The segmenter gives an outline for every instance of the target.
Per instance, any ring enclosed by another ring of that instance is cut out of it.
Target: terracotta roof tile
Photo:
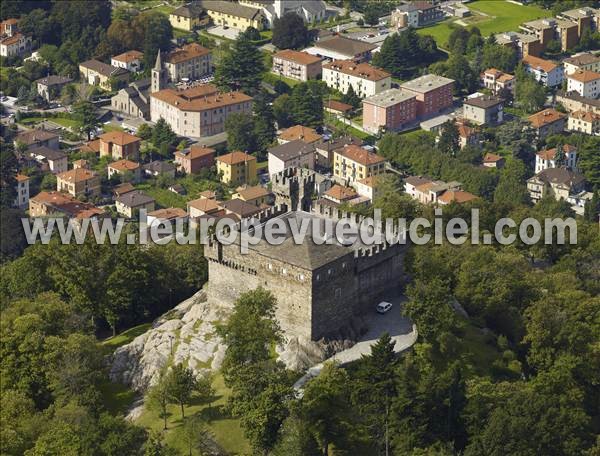
[[[568,76],[567,77],[583,83],[586,83],[594,81],[600,79],[600,73],[595,72],[586,70],[581,70],[583,71],[578,71]]]
[[[528,117],[529,122],[531,123],[534,128],[539,128],[557,121],[566,117],[566,114],[561,113],[553,109],[549,108],[534,114]]]
[[[378,81],[392,76],[391,74],[383,70],[377,68],[367,63],[357,63],[352,60],[336,60],[334,61],[323,65],[323,69],[328,69],[364,79],[372,81]]]
[[[240,151],[235,151],[215,158],[216,160],[228,165],[232,165],[242,163],[247,161],[251,161],[256,160],[256,157]]]
[[[282,140],[290,142],[296,140],[301,140],[307,143],[312,143],[319,140],[323,137],[317,133],[314,129],[300,125],[296,125],[282,131],[279,137]]]
[[[383,157],[358,146],[354,145],[348,145],[338,152],[335,152],[351,160],[366,166],[384,162],[387,160]]]
[[[308,65],[320,62],[322,60],[320,57],[312,55],[308,53],[289,49],[276,52],[273,57],[294,62],[303,65]]]

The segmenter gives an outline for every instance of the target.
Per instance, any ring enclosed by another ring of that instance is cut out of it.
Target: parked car
[[[386,313],[392,308],[392,303],[391,303],[383,301],[376,305],[376,311],[381,314],[385,314]]]

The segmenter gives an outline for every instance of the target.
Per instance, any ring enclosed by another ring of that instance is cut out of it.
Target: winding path
[[[418,333],[416,326],[407,318],[402,315],[402,305],[406,298],[403,296],[398,296],[392,299],[386,299],[394,304],[393,308],[384,315],[377,314],[375,311],[366,317],[367,323],[369,330],[357,343],[350,348],[337,353],[324,361],[309,368],[305,374],[294,385],[294,389],[301,395],[305,384],[313,378],[319,375],[325,363],[330,362],[335,362],[343,365],[359,359],[364,355],[369,355],[371,352],[371,346],[375,344],[379,338],[384,332],[388,332],[395,343],[394,350],[397,353],[401,353],[411,347],[417,341]]]

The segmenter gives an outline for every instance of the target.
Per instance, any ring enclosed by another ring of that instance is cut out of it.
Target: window
[[[336,288],[335,291],[335,298],[340,298],[341,296],[341,288]]]

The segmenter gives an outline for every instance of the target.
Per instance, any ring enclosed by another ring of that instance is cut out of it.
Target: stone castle
[[[276,316],[286,335],[306,338],[313,341],[343,339],[353,332],[350,328],[354,319],[367,312],[373,312],[376,304],[400,288],[403,280],[405,245],[384,243],[367,247],[358,241],[351,244],[324,234],[315,236],[312,225],[316,224],[322,230],[325,221],[343,219],[357,225],[363,220],[356,214],[347,214],[334,208],[319,208],[313,213],[301,209],[308,207],[305,198],[314,193],[315,178],[287,179],[285,185],[291,185],[292,211],[286,203],[267,209],[256,216],[256,221],[263,225],[272,218],[279,218],[286,228],[282,243],[273,246],[262,239],[255,245],[250,245],[248,254],[241,254],[239,239],[247,234],[240,223],[234,228],[239,232],[238,241],[229,245],[222,244],[213,236],[205,247],[205,255],[209,263],[208,297],[211,302],[230,307],[241,294],[261,286],[271,291],[277,299]],[[302,244],[295,244],[291,224],[295,223],[299,226],[303,221],[311,226]],[[274,181],[273,189],[282,185],[283,181]]]

